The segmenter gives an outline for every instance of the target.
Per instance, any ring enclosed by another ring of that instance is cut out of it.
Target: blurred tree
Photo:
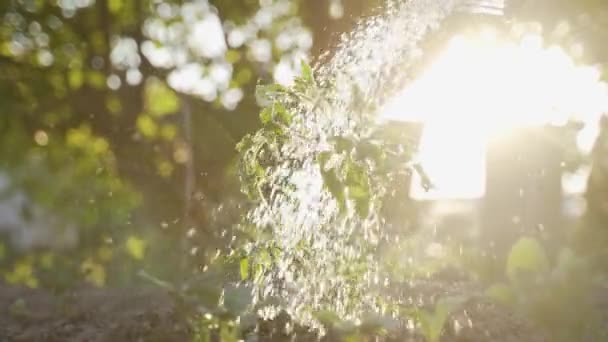
[[[234,145],[247,133],[258,127],[258,107],[254,89],[258,81],[289,83],[298,72],[301,59],[307,58],[315,40],[317,46],[330,46],[325,41],[335,30],[348,31],[355,17],[363,13],[369,2],[361,0],[346,4],[333,0],[306,1],[298,0],[165,0],[123,0],[47,1],[9,0],[0,3],[0,110],[0,170],[8,173],[17,187],[23,188],[33,200],[64,220],[79,227],[82,249],[91,250],[103,241],[160,231],[160,239],[197,236],[196,241],[210,247],[217,247],[223,227],[209,227],[210,221],[228,223],[211,217],[224,196],[236,196],[238,191],[228,170],[235,155]],[[171,263],[164,253],[182,254],[171,241],[164,242],[165,250],[159,252],[158,262]],[[331,26],[332,18],[344,17],[337,28]],[[312,35],[307,25],[315,28]]]
[[[608,47],[604,43],[608,37],[608,7],[604,1],[598,0],[583,0],[579,1],[557,0],[508,0],[509,9],[508,14],[518,22],[535,22],[541,25],[546,38],[551,42],[560,44],[576,57],[592,63],[608,64]]]

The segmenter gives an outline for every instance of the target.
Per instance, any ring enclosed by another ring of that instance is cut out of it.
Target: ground
[[[180,315],[172,298],[162,291],[151,289],[100,289],[86,288],[59,295],[55,295],[44,291],[9,287],[0,285],[0,342],[16,341],[78,342],[129,341],[189,341],[190,336],[186,318]]]
[[[83,288],[60,294],[52,294],[46,291],[18,288],[0,285],[0,342],[59,341],[66,342],[97,341],[192,341],[192,331],[189,326],[187,317],[172,296],[162,290],[154,289],[105,289]],[[538,342],[547,341],[538,331],[506,309],[479,298],[472,298],[453,317],[461,323],[455,334],[453,323],[448,325],[441,342],[475,342],[479,341],[518,342]],[[271,323],[266,323],[261,325],[258,341],[312,341],[311,334],[300,334],[295,338],[284,334]],[[389,334],[379,341],[423,341],[422,336],[401,332]],[[434,284],[423,284],[425,296],[443,295],[446,291],[446,286]],[[331,333],[322,340],[330,342],[343,340]],[[447,292],[460,292],[463,288],[452,283]],[[466,291],[471,290],[467,286],[463,286]]]

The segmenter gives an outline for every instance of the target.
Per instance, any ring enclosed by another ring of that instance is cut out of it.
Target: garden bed
[[[100,289],[86,288],[59,295],[55,295],[41,290],[34,290],[10,287],[0,285],[0,341],[45,341],[49,342],[56,341],[68,342],[85,341],[188,341],[190,336],[187,320],[178,311],[174,301],[167,293],[153,289]]]
[[[184,309],[179,306],[174,298],[165,291],[156,289],[106,289],[84,288],[57,295],[43,290],[33,290],[0,285],[0,341],[74,341],[190,341],[194,336]],[[455,311],[446,325],[441,341],[468,341],[540,342],[546,340],[539,331],[506,309],[480,297],[471,297],[462,307]],[[267,322],[260,325],[257,341],[310,341],[317,340],[314,334],[306,333],[304,329],[296,329],[299,333],[286,334],[277,322]],[[426,299],[436,297],[452,292],[470,291],[470,287],[453,284],[446,285],[421,283],[414,288],[404,288],[404,291],[421,292]],[[403,328],[385,333],[379,341],[425,341],[420,334],[409,332]],[[342,341],[341,332],[330,331],[323,341]],[[211,340],[220,341],[219,336]]]

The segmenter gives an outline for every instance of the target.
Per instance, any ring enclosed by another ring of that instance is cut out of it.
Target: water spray
[[[506,8],[506,0],[468,0],[463,2],[456,10],[456,12],[494,16],[504,16]]]
[[[247,248],[255,270],[258,265],[263,265],[257,273],[254,289],[254,303],[260,308],[258,313],[266,319],[272,319],[283,309],[299,323],[320,328],[312,312],[332,312],[342,320],[355,322],[366,313],[386,311],[377,297],[386,282],[376,254],[381,241],[386,240],[386,225],[379,210],[382,196],[390,191],[385,182],[375,181],[380,174],[378,166],[368,161],[353,161],[356,156],[350,142],[372,135],[377,110],[392,93],[412,79],[414,69],[420,65],[422,55],[428,53],[419,44],[434,32],[453,33],[445,20],[466,25],[471,23],[470,16],[488,17],[502,22],[505,0],[460,1],[456,0],[393,0],[384,15],[365,20],[336,47],[336,51],[329,60],[305,72],[306,76],[297,84],[309,86],[288,90],[285,95],[272,98],[274,104],[267,111],[269,117],[285,112],[291,118],[288,125],[284,125],[280,143],[271,152],[275,161],[268,167],[251,167],[251,174],[263,173],[264,183],[256,189],[262,199],[248,214],[248,228],[256,237]],[[253,147],[243,151],[248,156],[258,156],[260,150],[255,143],[255,139],[276,139],[276,131],[273,127],[252,137]],[[357,209],[356,195],[369,203],[365,210]],[[342,186],[343,174],[350,174],[351,187]],[[293,97],[291,90],[299,91],[301,95]],[[331,184],[337,184],[338,190],[332,192]],[[281,305],[264,305],[278,300]],[[406,164],[399,159],[397,169]],[[259,165],[255,158],[251,164]]]

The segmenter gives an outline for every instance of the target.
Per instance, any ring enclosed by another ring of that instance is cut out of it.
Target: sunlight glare
[[[419,199],[456,198],[478,198],[484,195],[485,147],[489,138],[500,132],[520,127],[548,124],[563,124],[572,119],[580,120],[587,125],[579,138],[579,147],[585,151],[589,150],[597,132],[597,123],[601,114],[608,109],[607,85],[600,81],[600,70],[589,66],[578,66],[562,48],[555,46],[546,47],[541,36],[534,34],[525,35],[517,42],[506,42],[498,39],[496,33],[486,29],[476,37],[456,36],[451,40],[446,49],[429,69],[400,94],[387,103],[382,113],[383,117],[398,120],[423,122],[425,126],[418,157],[436,186],[429,193],[416,186],[412,190],[413,197]]]

